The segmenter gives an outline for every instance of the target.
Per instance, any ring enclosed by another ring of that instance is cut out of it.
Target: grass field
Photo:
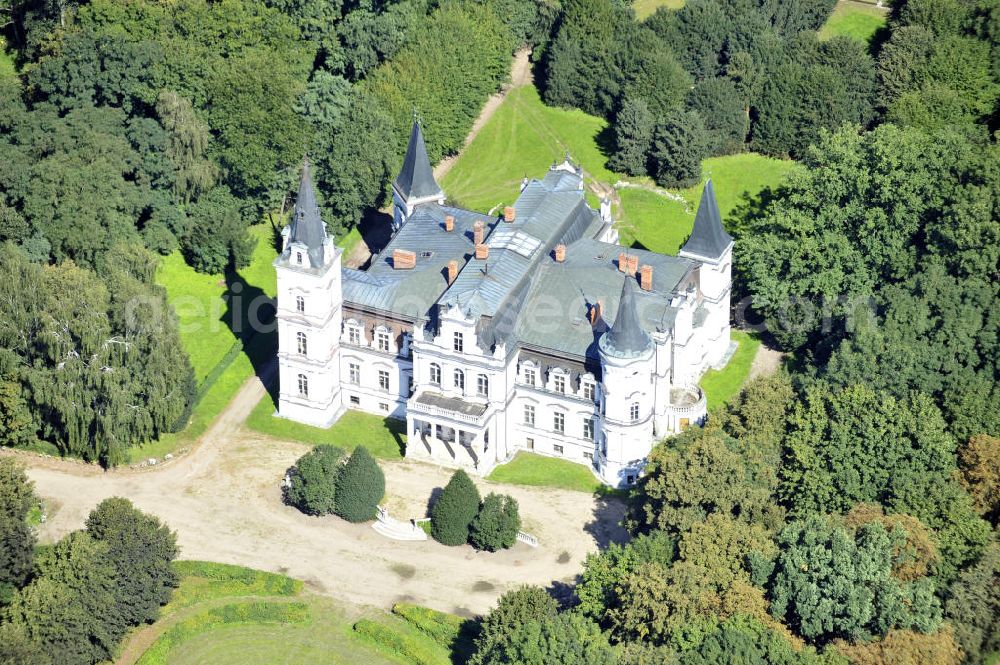
[[[866,43],[870,42],[874,35],[887,24],[888,10],[865,3],[861,3],[850,0],[840,0],[828,20],[819,32],[820,39],[830,39],[837,36],[846,36]]]
[[[550,487],[592,493],[604,487],[586,466],[557,458],[521,451],[516,454],[513,460],[494,469],[486,478],[495,482],[521,485]]]
[[[641,21],[651,15],[660,7],[666,7],[672,9],[681,8],[684,4],[684,0],[635,0],[632,6],[637,19]]]
[[[739,392],[749,373],[760,344],[758,335],[733,330],[731,335],[732,340],[738,343],[738,347],[728,364],[720,371],[710,369],[702,378],[700,384],[707,398],[707,405],[710,410],[727,403]]]
[[[139,665],[180,665],[208,663],[215,665],[249,665],[278,663],[399,664],[447,665],[468,653],[470,625],[460,618],[411,605],[399,606],[392,615],[376,610],[341,606],[331,599],[304,593],[302,583],[284,576],[240,567],[203,562],[176,562],[182,583],[152,629],[160,634],[138,660]]]
[[[622,205],[622,216],[619,229],[622,244],[670,254],[675,254],[691,232],[695,215],[704,185],[702,184],[686,189],[668,191],[683,197],[685,204],[649,191],[630,188],[619,189]],[[781,160],[752,153],[744,153],[735,155],[709,158],[703,161],[703,178],[712,178],[719,207],[725,221],[736,209],[767,188],[777,186],[796,165],[794,161]]]
[[[270,392],[259,403],[244,425],[249,429],[287,441],[295,441],[312,445],[331,444],[349,451],[361,443],[375,456],[384,459],[402,459],[405,449],[405,422],[354,411],[346,411],[330,429],[313,427],[274,416],[276,406]]]
[[[14,63],[12,54],[8,52],[5,38],[0,35],[0,78],[10,77],[16,75],[16,69]]]

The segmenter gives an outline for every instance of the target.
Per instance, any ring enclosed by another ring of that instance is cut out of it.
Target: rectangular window
[[[463,352],[464,344],[463,333],[459,332],[455,332],[453,340],[453,350],[460,353]]]
[[[384,352],[390,352],[390,338],[389,333],[385,332],[379,332],[377,336],[378,350]]]
[[[595,397],[595,384],[588,381],[583,383],[583,397],[588,400],[593,401]]]
[[[560,433],[564,433],[565,429],[565,417],[563,413],[557,412],[553,414],[553,427],[555,431]]]
[[[639,405],[637,402],[633,402],[630,406],[630,418],[633,423],[639,420]]]
[[[380,403],[379,406],[380,410],[384,412],[388,412],[389,410],[389,404],[387,403]]]
[[[351,395],[349,399],[351,404],[354,405],[360,405],[360,400],[359,396],[355,395]]]
[[[301,313],[305,311],[305,300],[303,296],[296,296],[296,307],[297,311]]]
[[[535,407],[532,405],[524,405],[524,425],[535,426]]]
[[[565,393],[565,377],[561,375],[556,375],[553,379],[554,390],[559,393]]]
[[[439,386],[441,383],[441,370],[440,366],[435,363],[430,364],[430,383]]]
[[[584,452],[583,455],[585,459],[592,462],[593,460],[593,453],[589,452]]]
[[[389,391],[389,372],[384,370],[379,370],[379,386],[380,390],[387,392]]]
[[[360,345],[361,341],[361,337],[359,328],[352,326],[348,328],[349,343],[356,345]]]
[[[489,380],[486,375],[480,374],[477,378],[477,395],[483,397],[488,397]]]
[[[529,450],[534,450],[535,445],[534,443],[534,439],[532,438],[526,438],[526,448]]]
[[[527,385],[534,386],[536,385],[536,375],[534,369],[526,369],[524,373],[525,377],[525,382]]]
[[[412,395],[414,391],[414,380],[411,374],[408,378],[408,395]]]
[[[557,444],[553,446],[553,449],[556,454],[563,454],[564,450],[563,446]]]
[[[583,421],[583,435],[584,439],[589,440],[594,440],[594,423],[593,419],[589,418],[585,418]]]
[[[360,365],[353,363],[349,363],[349,379],[351,384],[358,385],[360,384]]]

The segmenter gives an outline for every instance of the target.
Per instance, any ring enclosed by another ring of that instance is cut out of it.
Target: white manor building
[[[274,264],[277,272],[281,417],[327,428],[348,408],[406,421],[406,456],[469,469],[483,476],[522,449],[587,465],[607,484],[621,486],[635,482],[655,441],[705,419],[707,401],[696,383],[707,368],[724,364],[730,355],[730,306],[732,238],[723,229],[711,182],[706,185],[691,236],[677,257],[618,246],[607,200],[597,212],[586,204],[581,171],[568,161],[551,167],[542,180],[524,180],[518,199],[498,216],[450,206],[432,174],[419,125],[414,123],[401,172],[394,182],[394,236],[364,271],[341,267],[341,253],[325,230],[306,164],[291,224],[284,231],[284,249]]]

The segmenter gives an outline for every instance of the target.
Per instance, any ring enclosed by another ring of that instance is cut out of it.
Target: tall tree
[[[29,511],[39,502],[34,492],[32,483],[28,480],[23,467],[12,458],[0,458],[0,599],[9,597],[11,590],[22,586],[31,572],[34,558],[35,536],[27,522]]]
[[[695,112],[676,109],[669,112],[656,127],[650,153],[653,176],[658,184],[665,187],[689,187],[699,182],[701,175],[701,162],[709,153],[709,139],[701,116]]]
[[[338,516],[352,522],[360,522],[374,519],[377,514],[378,504],[382,499],[385,492],[385,480],[383,472],[370,452],[363,446],[359,445],[353,451],[336,478],[336,501],[335,510]]]
[[[469,539],[470,525],[478,513],[480,505],[480,496],[478,490],[470,478],[463,470],[459,469],[454,473],[431,510],[432,526],[432,536],[440,543],[451,546],[464,545]]]
[[[645,176],[648,171],[648,153],[652,143],[655,126],[655,120],[645,100],[641,98],[626,97],[617,115],[614,125],[615,149],[608,161],[608,168],[634,176]]]

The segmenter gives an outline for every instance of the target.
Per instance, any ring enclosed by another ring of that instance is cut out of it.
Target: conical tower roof
[[[692,233],[680,251],[711,259],[718,259],[733,241],[723,226],[720,213],[714,192],[713,182],[709,179],[705,186],[696,215]]]
[[[404,200],[420,199],[437,195],[441,195],[442,191],[434,178],[419,123],[415,120],[413,124],[406,153],[401,170],[394,182],[395,187]]]
[[[635,293],[635,279],[630,276],[626,276],[614,322],[610,330],[601,339],[599,343],[603,352],[608,355],[623,358],[637,357],[647,352],[652,347],[652,340],[640,324]]]
[[[303,164],[299,189],[293,212],[293,219],[291,225],[290,242],[304,244],[307,248],[311,267],[317,268],[323,265],[324,255],[324,243],[327,237],[325,225],[322,220],[312,181],[308,159]]]

